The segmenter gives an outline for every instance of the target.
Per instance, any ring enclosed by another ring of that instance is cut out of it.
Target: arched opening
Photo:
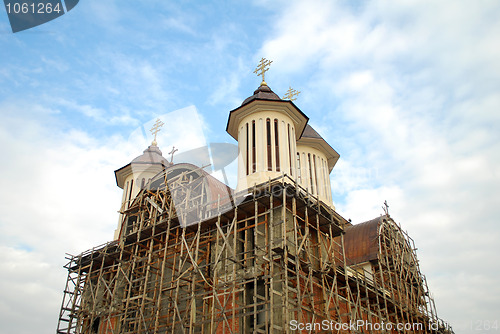
[[[272,162],[271,135],[271,129],[270,120],[271,119],[267,118],[266,123],[266,128],[267,148],[267,163],[268,167],[267,169],[268,171],[272,171]]]
[[[255,173],[256,171],[256,144],[255,125],[255,121],[252,121],[252,173]]]
[[[132,178],[130,185],[129,193],[128,198],[128,202],[127,209],[130,206],[131,198],[134,182],[134,181]]]
[[[316,160],[316,155],[313,154],[314,176],[315,183],[316,193],[319,197],[320,193],[320,191],[318,179],[319,177],[317,165]]]
[[[246,138],[246,147],[245,154],[246,156],[245,161],[246,171],[246,175],[249,175],[249,127],[247,122],[246,125],[246,132],[245,130]]]
[[[301,153],[297,152],[297,180],[299,183],[300,185],[301,181],[301,163],[300,154]]]
[[[308,157],[309,173],[309,182],[311,189],[311,193],[314,194],[315,192],[314,184],[313,179],[313,175],[312,162],[311,155],[312,154],[308,153]]]
[[[288,135],[288,144],[289,162],[289,171],[291,176],[293,176],[292,159],[292,150],[290,129],[290,125],[289,123],[287,127]]]
[[[274,125],[275,143],[275,148],[276,166],[276,171],[280,172],[280,167],[279,148],[279,135],[278,130],[279,128],[277,119],[275,119],[274,121]]]

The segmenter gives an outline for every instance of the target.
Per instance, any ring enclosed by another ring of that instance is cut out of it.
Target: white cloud
[[[146,143],[150,142],[151,135],[150,130],[158,117],[164,124],[157,136],[158,145],[162,147],[166,150],[174,146],[178,149],[180,153],[201,147],[206,146],[207,142],[204,135],[205,123],[202,116],[198,112],[196,106],[189,106],[184,108],[158,115],[133,132],[130,136],[129,141],[135,143]]]
[[[1,333],[35,333],[50,328],[55,329],[56,319],[62,298],[61,292],[64,287],[65,271],[61,268],[65,261],[64,257],[66,252],[75,254],[110,240],[118,219],[117,211],[121,194],[114,181],[113,171],[129,160],[126,153],[127,143],[117,135],[100,142],[83,132],[75,130],[66,131],[60,130],[52,112],[38,113],[47,107],[25,103],[17,106],[2,104],[0,108],[3,117],[0,126],[0,146],[2,150],[2,162],[0,204],[2,215],[0,219],[0,242],[1,246],[0,273],[2,299],[0,306]],[[24,321],[26,313],[30,315],[29,321]]]
[[[56,327],[56,322],[53,315],[58,313],[62,300],[61,295],[65,282],[64,271],[60,266],[63,261],[50,262],[38,253],[30,252],[3,246],[0,246],[0,289],[1,298],[0,303],[0,311],[2,322],[0,333],[17,333],[21,334],[40,333],[49,328],[54,332]],[[25,318],[28,313],[29,321]]]
[[[364,222],[377,217],[376,213],[384,214],[382,208],[385,201],[388,203],[390,212],[392,215],[392,207],[398,208],[405,199],[402,189],[396,186],[389,187],[385,186],[374,188],[368,188],[353,190],[349,192],[346,196],[345,204],[344,204],[336,210],[347,219],[352,219],[353,224]],[[393,215],[397,217],[397,213]]]
[[[119,90],[119,94],[115,100],[121,105],[129,101],[131,105],[138,106],[142,108],[150,108],[156,113],[163,111],[166,104],[172,98],[168,89],[172,84],[169,80],[164,64],[160,66],[138,56],[132,56],[104,50],[98,55],[106,65],[110,67],[109,76],[103,77],[99,75],[91,75],[90,84],[96,84],[92,89],[101,89],[103,80],[111,89]]]
[[[195,24],[196,23],[192,22],[192,18],[184,16],[180,17],[176,16],[178,17],[170,17],[164,18],[163,22],[164,28],[169,29],[173,29],[178,31],[184,33],[191,35],[196,35],[196,31],[192,28]]]
[[[212,94],[208,100],[209,100],[212,105],[218,104],[222,102],[232,105],[236,105],[236,106],[242,102],[237,94],[240,85],[240,81],[242,70],[241,66],[235,71],[231,72],[227,77],[222,78],[222,82],[219,83]]]

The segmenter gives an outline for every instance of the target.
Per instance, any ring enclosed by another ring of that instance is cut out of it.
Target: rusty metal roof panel
[[[382,217],[378,217],[369,221],[347,227],[344,237],[345,256],[347,265],[352,265],[370,261],[378,260],[379,246],[378,239],[379,227]]]

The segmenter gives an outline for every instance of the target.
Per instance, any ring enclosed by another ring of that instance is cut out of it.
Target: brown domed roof
[[[254,94],[243,101],[242,106],[254,100],[275,100],[279,101],[281,100],[279,96],[272,91],[269,86],[265,85],[261,85],[258,89],[254,91]]]
[[[170,166],[171,165],[162,155],[162,153],[160,149],[156,146],[151,145],[147,149],[143,151],[143,154],[133,159],[131,163],[133,164],[137,163],[142,164],[162,164],[166,166]]]
[[[115,171],[115,176],[118,187],[123,189],[125,180],[129,175],[134,173],[134,171],[143,171],[147,169],[160,170],[173,165],[169,161],[162,156],[162,153],[159,148],[155,145],[150,145],[147,149],[143,151],[143,154],[135,158],[131,162]]]

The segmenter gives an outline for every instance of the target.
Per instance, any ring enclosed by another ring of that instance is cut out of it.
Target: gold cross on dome
[[[265,72],[268,71],[268,68],[273,61],[270,61],[264,58],[262,58],[259,63],[259,64],[253,73],[257,74],[257,76],[262,76],[262,81],[261,86],[264,85],[268,86],[267,85],[267,83],[265,81]]]
[[[158,118],[153,126],[150,130],[153,135],[154,135],[154,139],[152,143],[153,146],[156,146],[157,144],[156,137],[157,139],[157,134],[160,130],[161,132],[161,127],[165,124]]]
[[[285,100],[295,101],[297,98],[295,97],[294,99],[294,96],[298,96],[301,92],[293,89],[289,86],[289,88],[287,92],[283,97],[282,99]]]

